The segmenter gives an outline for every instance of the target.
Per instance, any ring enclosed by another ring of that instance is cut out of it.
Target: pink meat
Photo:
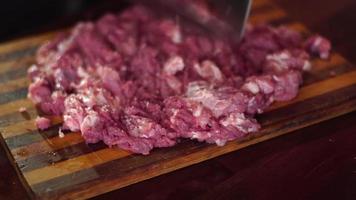
[[[181,137],[216,144],[221,146],[230,141],[242,138],[259,130],[260,126],[255,118],[256,114],[261,113],[275,101],[287,101],[296,97],[302,82],[302,73],[311,68],[310,57],[316,55],[327,59],[331,46],[329,41],[319,36],[312,37],[306,41],[299,33],[284,27],[273,27],[266,25],[248,26],[244,38],[237,44],[231,42],[227,39],[217,38],[207,35],[201,30],[174,18],[159,16],[142,6],[134,6],[118,14],[107,14],[96,22],[80,23],[68,33],[64,33],[48,43],[44,44],[38,51],[36,64],[29,68],[28,73],[31,82],[28,96],[45,114],[63,116],[63,129],[80,132],[87,143],[96,143],[102,140],[106,145],[146,155],[154,148],[169,147],[179,143]],[[35,121],[39,129],[47,129],[51,124],[47,118],[39,117]],[[198,15],[208,19],[210,14],[204,7],[197,7],[199,11]],[[195,6],[203,6],[205,1],[199,0]]]
[[[330,41],[323,37],[318,35],[317,35],[309,38],[305,43],[305,47],[309,52],[318,56],[323,59],[327,59],[329,57],[331,49],[331,45]]]
[[[49,128],[51,124],[51,122],[48,118],[42,117],[37,117],[35,121],[36,125],[39,130],[45,130]]]

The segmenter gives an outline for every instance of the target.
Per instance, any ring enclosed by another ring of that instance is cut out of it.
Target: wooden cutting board
[[[31,198],[46,199],[62,199],[85,198],[91,197],[135,183],[231,152],[290,132],[356,110],[356,69],[339,54],[333,53],[329,61],[313,60],[313,70],[305,75],[304,84],[298,97],[292,101],[273,105],[267,112],[259,116],[258,120],[262,125],[263,129],[257,134],[243,140],[230,142],[223,147],[190,141],[185,141],[172,148],[155,149],[149,156],[134,155],[122,150],[106,148],[104,144],[86,145],[79,133],[67,133],[64,138],[58,138],[58,130],[60,119],[53,119],[53,125],[48,131],[38,131],[34,125],[34,119],[38,115],[34,105],[26,98],[28,81],[26,77],[26,70],[34,61],[34,53],[40,44],[53,37],[55,32],[19,40],[0,45],[0,123],[1,141]],[[288,18],[284,11],[264,0],[255,0],[250,21],[254,23],[268,22],[275,25],[284,24],[307,35],[308,31],[303,25]],[[19,107],[25,107],[28,111],[26,115],[18,112]]]

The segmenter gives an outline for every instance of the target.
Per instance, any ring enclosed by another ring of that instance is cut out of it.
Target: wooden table
[[[227,155],[137,184],[98,197],[95,199],[134,199],[138,198],[145,199],[189,199],[193,198],[204,199],[315,199],[355,199],[356,193],[356,112],[295,132],[294,133],[252,146]],[[355,64],[356,62],[356,26],[356,3],[351,0],[315,0],[311,1],[301,0],[290,1],[274,0],[280,5],[286,9],[292,17],[308,25],[311,30],[319,32],[332,40],[336,50],[344,55]],[[26,193],[8,160],[2,148],[0,148],[0,199],[27,199]]]

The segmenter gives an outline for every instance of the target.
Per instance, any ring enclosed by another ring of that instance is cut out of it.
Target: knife
[[[179,15],[199,25],[211,33],[215,35],[220,37],[232,39],[238,42],[243,36],[247,20],[249,16],[252,2],[252,0],[148,0],[141,0],[140,2],[148,5],[151,7],[164,9]]]

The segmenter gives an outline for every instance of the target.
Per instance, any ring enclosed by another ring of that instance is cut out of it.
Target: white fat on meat
[[[196,117],[200,117],[203,111],[203,106],[199,105],[193,110],[193,116]]]
[[[32,65],[31,65],[27,71],[28,75],[29,75],[30,79],[33,79],[40,74],[40,70],[38,66],[34,64]]]
[[[90,74],[82,67],[78,67],[77,70],[77,75],[81,78],[86,78],[90,77]]]
[[[211,110],[215,117],[218,117],[222,115],[225,109],[229,106],[231,102],[228,101],[223,99],[219,99],[214,92],[214,90],[208,85],[205,82],[201,81],[195,81],[197,82],[193,82],[189,83],[186,93],[186,95],[188,99],[189,100],[201,103],[203,106]]]
[[[215,63],[209,60],[206,60],[201,63],[202,64],[196,63],[194,64],[194,68],[197,73],[202,77],[208,79],[212,81],[222,81],[223,79],[223,74]]]
[[[67,97],[64,102],[65,107],[65,111],[63,117],[64,122],[64,126],[68,128],[69,130],[74,131],[79,131],[80,129],[80,125],[82,122],[86,114],[86,111],[84,110],[82,102],[78,99],[80,99],[79,95],[71,95]]]
[[[220,147],[225,145],[227,141],[226,140],[216,139],[215,141],[216,145],[220,146]]]
[[[112,103],[109,98],[109,94],[107,94],[107,91],[101,88],[97,89],[92,88],[88,88],[88,89],[84,94],[80,95],[81,99],[86,106],[90,108],[95,107],[93,106],[99,105],[97,106],[111,105]]]
[[[176,121],[176,117],[179,111],[178,109],[171,109],[171,110],[173,114],[170,118],[170,121],[173,125]]]
[[[189,109],[194,117],[195,117],[198,124],[201,128],[206,128],[208,124],[209,124],[211,120],[211,116],[210,112],[207,112],[207,111],[201,103],[193,102],[195,101],[189,101],[188,99],[189,104],[188,104]]]
[[[211,137],[213,135],[209,132],[204,132],[196,131],[192,131],[191,134],[191,138],[200,140],[202,141],[206,139]]]
[[[226,117],[221,120],[220,119],[220,124],[226,127],[231,126],[232,126],[244,133],[248,133],[257,131],[258,128],[256,126],[246,125],[247,124],[251,124],[251,121],[245,117],[244,113],[231,113]]]
[[[272,63],[273,63],[274,69],[274,71],[279,72],[283,71],[289,68],[288,67],[286,64],[286,61],[287,63],[290,58],[291,60],[291,54],[287,51],[282,51],[284,52],[273,54],[267,55],[266,57],[266,61]]]
[[[105,87],[115,94],[120,92],[120,77],[118,72],[111,68],[107,67],[98,67],[97,69],[97,73],[100,77]]]
[[[310,62],[306,57],[305,58],[303,53],[299,55],[292,55],[290,51],[286,51],[270,54],[266,56],[267,68],[271,69],[275,72],[282,72],[291,68],[298,68],[304,71],[309,71],[312,67]]]
[[[260,91],[259,87],[257,83],[250,81],[252,82],[249,82],[245,83],[242,87],[242,89],[250,92],[254,94],[256,94],[260,92]]]
[[[131,136],[145,138],[150,138],[154,136],[155,134],[154,126],[154,122],[147,118],[131,115],[132,116],[127,116],[124,123],[128,129],[128,131]]]
[[[98,113],[94,111],[90,111],[85,117],[83,120],[83,121],[80,126],[82,131],[84,129],[82,128],[91,127],[96,127],[99,123],[100,125],[100,117]]]
[[[272,80],[270,79],[271,80],[267,80],[260,78],[256,78],[256,80],[255,80],[261,91],[262,89],[263,93],[267,94],[271,94],[274,90],[274,85]]]
[[[329,57],[330,53],[330,43],[325,39],[323,37],[317,36],[312,44],[311,48],[315,51],[318,52],[321,59],[327,59]]]
[[[104,127],[105,127],[105,122],[101,117],[96,111],[90,110],[88,113],[88,115],[86,115],[83,121],[80,125],[80,130],[82,135],[86,140],[89,143],[94,143],[98,142],[101,138],[103,133],[106,131]]]
[[[312,67],[311,63],[309,62],[311,61],[306,60],[304,63],[302,70],[305,71],[310,71]]]
[[[174,75],[178,72],[183,70],[185,66],[183,58],[179,56],[172,56],[164,63],[163,70],[166,74],[170,75]]]
[[[59,128],[58,134],[59,138],[64,138],[65,135],[64,134],[62,130],[62,128]]]
[[[200,131],[193,131],[189,133],[191,139],[197,139],[199,141],[210,141],[211,144],[213,142],[219,146],[223,146],[225,145],[227,141],[226,139],[218,138],[214,138],[218,133],[216,131],[212,132]]]
[[[249,92],[253,94],[257,94],[261,92],[264,94],[269,94],[273,93],[275,85],[272,77],[268,75],[264,76],[257,76],[248,78],[244,84],[241,89],[242,89]]]
[[[207,82],[203,81],[194,81],[189,83],[186,91],[186,96],[189,97],[194,97],[199,95],[199,93],[205,90],[208,90],[209,88],[209,86]]]

